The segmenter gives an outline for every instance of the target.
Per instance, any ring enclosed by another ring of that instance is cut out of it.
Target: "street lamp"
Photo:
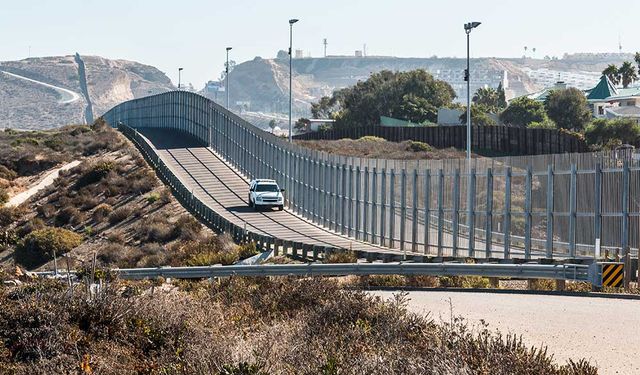
[[[465,72],[465,80],[467,83],[467,158],[470,163],[471,155],[471,106],[470,83],[470,57],[469,38],[471,30],[477,27],[482,23],[479,22],[469,22],[464,25],[464,29],[467,36],[467,66]]]
[[[467,182],[468,186],[467,191],[467,226],[469,230],[468,243],[468,248],[469,254],[473,254],[474,249],[475,237],[474,227],[475,221],[473,198],[472,194],[473,190],[472,186],[475,184],[475,180],[472,176],[474,171],[471,167],[471,106],[470,83],[470,58],[469,37],[471,30],[477,27],[482,23],[478,22],[469,22],[464,25],[464,29],[467,36],[467,66],[465,72],[465,79],[467,83],[467,165]]]
[[[229,107],[229,51],[233,48],[231,47],[226,47],[226,69],[225,80],[226,80],[225,84],[226,98],[226,108],[228,111]]]
[[[299,21],[298,19],[289,19],[290,30],[290,34],[289,59],[289,138],[289,142],[292,142],[292,34],[293,24]]]
[[[179,69],[178,67],[179,77],[178,86],[178,90],[180,90],[181,84],[181,72],[183,69],[181,66]]]

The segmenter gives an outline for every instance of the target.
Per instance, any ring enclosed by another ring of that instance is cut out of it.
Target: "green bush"
[[[600,119],[596,119],[586,127],[584,136],[587,143],[598,148],[612,148],[624,143],[630,144],[638,146],[640,143],[640,126],[633,119],[616,119],[612,120]]]
[[[544,119],[543,121],[537,121],[531,122],[528,126],[529,128],[546,129],[556,129],[556,125],[552,120],[548,119]]]
[[[259,252],[256,247],[256,245],[253,241],[248,243],[244,244],[238,246],[238,255],[240,260],[244,259],[249,258],[258,254]]]
[[[61,228],[49,227],[34,231],[27,235],[18,245],[15,252],[15,261],[27,267],[33,267],[52,259],[54,255],[59,256],[65,254],[82,243],[82,236],[74,232]]]
[[[488,278],[479,276],[439,276],[439,282],[440,286],[445,287],[468,288],[490,288],[490,283]]]
[[[407,150],[409,151],[418,152],[429,152],[433,151],[433,148],[428,144],[423,142],[415,141],[409,141],[407,146]]]
[[[156,192],[154,192],[147,195],[146,199],[147,203],[152,204],[159,200],[160,200],[160,194]]]

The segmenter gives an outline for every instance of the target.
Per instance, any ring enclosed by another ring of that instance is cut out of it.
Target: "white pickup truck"
[[[267,207],[278,207],[279,210],[283,210],[284,206],[284,199],[283,195],[284,189],[280,189],[276,181],[269,179],[255,179],[250,182],[248,198],[248,205],[256,210]]]

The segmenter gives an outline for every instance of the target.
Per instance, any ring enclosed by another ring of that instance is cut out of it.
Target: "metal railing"
[[[557,265],[523,264],[476,264],[454,263],[350,263],[332,264],[308,263],[305,264],[265,265],[215,266],[118,269],[111,270],[123,279],[140,279],[161,277],[170,278],[199,278],[243,276],[322,276],[363,275],[412,275],[457,276],[511,277],[525,279],[551,279],[585,281],[591,281],[590,274],[590,265],[563,264]]]
[[[286,189],[286,205],[293,212],[321,226],[362,241],[423,255],[486,258],[576,258],[597,256],[595,244],[599,239],[602,253],[608,249],[629,249],[635,253],[640,242],[640,163],[628,154],[604,153],[567,154],[473,159],[469,165],[463,160],[387,160],[338,156],[303,148],[257,128],[239,117],[200,95],[182,91],[161,94],[129,101],[116,106],[103,116],[112,126],[121,123],[134,128],[166,128],[189,133],[208,146],[247,178],[273,178]]]

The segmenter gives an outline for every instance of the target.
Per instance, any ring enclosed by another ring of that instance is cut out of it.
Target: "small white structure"
[[[442,126],[463,125],[463,124],[460,120],[460,116],[465,112],[458,109],[440,108],[439,107],[437,117],[437,124]]]
[[[335,121],[336,120],[330,119],[309,119],[309,130],[312,131],[318,131],[321,126],[324,125],[332,126]]]

